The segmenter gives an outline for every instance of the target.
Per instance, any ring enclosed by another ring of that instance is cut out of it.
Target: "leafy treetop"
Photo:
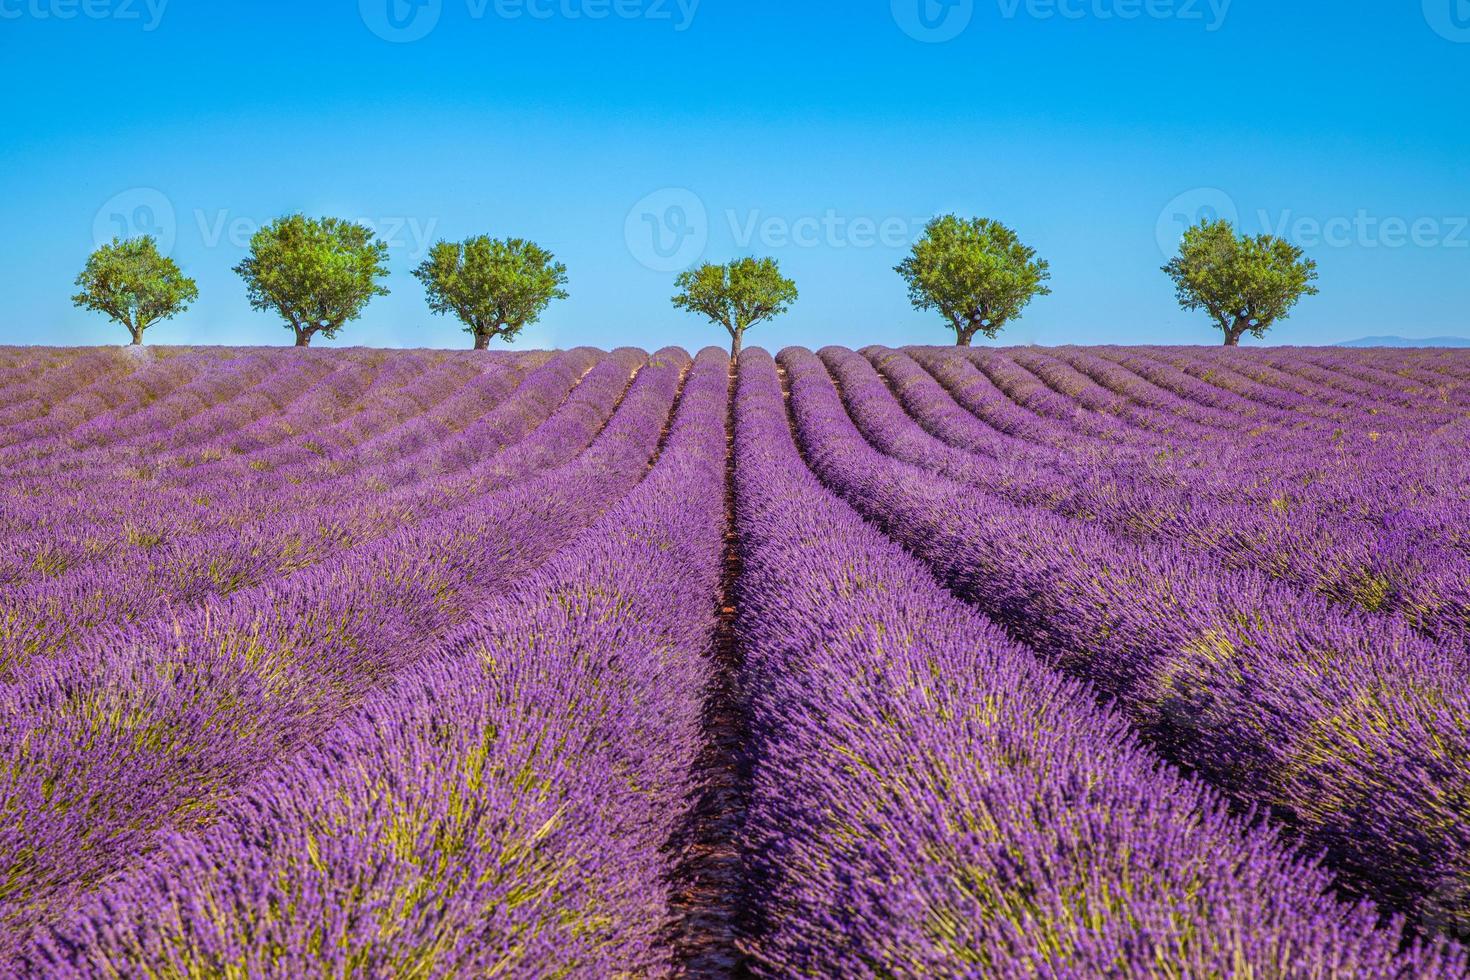
[[[675,307],[699,314],[726,327],[732,338],[732,357],[738,357],[743,344],[743,334],[747,328],[785,313],[799,297],[795,282],[781,275],[778,262],[770,258],[742,258],[726,265],[706,264],[680,274],[675,281],[680,292],[672,300]]]
[[[1206,221],[1186,230],[1179,255],[1162,268],[1176,284],[1178,301],[1185,310],[1206,310],[1223,332],[1225,346],[1237,346],[1246,331],[1259,338],[1276,322],[1286,317],[1303,296],[1318,294],[1316,261],[1304,257],[1303,249],[1271,235],[1238,236],[1228,220]]]
[[[333,218],[313,219],[297,214],[275,220],[252,236],[249,256],[234,269],[246,282],[250,302],[253,309],[276,311],[295,333],[297,346],[308,347],[316,333],[332,339],[346,322],[357,319],[373,297],[389,293],[378,281],[388,274],[386,245],[365,225]]]
[[[473,335],[476,349],[486,349],[491,338],[498,335],[512,341],[525,325],[535,322],[553,299],[566,299],[567,268],[552,253],[531,242],[516,238],[500,240],[481,235],[459,243],[441,241],[432,248],[427,259],[413,272],[426,288],[429,306],[435,313],[455,315],[466,324],[465,331]]]
[[[142,344],[144,331],[154,323],[183,312],[199,297],[196,282],[184,275],[172,259],[159,253],[155,239],[150,236],[127,239],[117,238],[93,252],[75,282],[80,291],[71,300],[78,307],[103,312],[128,328],[133,346]]]
[[[982,218],[965,220],[951,214],[931,220],[909,257],[895,269],[908,281],[910,298],[916,310],[938,310],[956,332],[959,346],[969,346],[977,332],[992,338],[1038,295],[1048,295],[1049,263],[1036,259],[1036,251],[1022,244],[1014,231],[999,222]]]

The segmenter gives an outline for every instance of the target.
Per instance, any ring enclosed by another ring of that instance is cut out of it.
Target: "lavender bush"
[[[516,353],[302,349],[0,350],[0,973],[19,976],[664,976],[717,964],[771,976],[1470,976],[1470,561],[1470,358],[1458,352],[1147,348],[878,348],[745,354],[579,350]]]

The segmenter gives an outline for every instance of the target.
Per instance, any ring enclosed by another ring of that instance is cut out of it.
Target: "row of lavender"
[[[80,592],[81,605],[56,604],[56,620],[33,616],[33,633],[47,641],[46,657],[8,641],[7,662],[19,668],[0,692],[7,765],[0,791],[0,849],[9,872],[0,885],[0,911],[11,947],[154,846],[162,833],[208,822],[218,806],[273,762],[311,744],[369,695],[435,647],[438,638],[572,542],[643,477],[687,362],[678,351],[653,360],[626,351],[605,359],[573,351],[532,372],[507,402],[461,430],[468,438],[445,460],[473,463],[457,488],[438,465],[420,494],[434,506],[402,511],[393,530],[371,544],[268,576],[256,586],[202,599],[165,575],[134,589],[125,561]],[[153,605],[138,617],[92,616],[92,598]],[[70,630],[66,616],[80,616],[93,630]],[[240,509],[261,501],[247,492],[231,502]],[[28,606],[11,603],[11,621],[24,620]],[[320,515],[330,525],[341,519],[329,506]],[[180,556],[199,542],[179,540]]]
[[[1338,904],[1328,875],[1286,849],[1270,829],[1228,816],[1219,797],[1174,772],[1137,743],[1123,720],[947,591],[916,561],[818,483],[796,449],[774,364],[754,350],[742,359],[736,460],[740,531],[746,564],[740,592],[756,767],[746,842],[753,875],[752,954],[770,975],[1201,976],[1462,976],[1465,954],[1445,946],[1401,945],[1397,926],[1377,930],[1373,909]],[[876,485],[896,475],[879,471],[863,487],[831,479],[830,446],[798,354],[787,352],[794,418],[818,470],[857,501],[881,499]]]
[[[1403,491],[1432,493],[1434,484],[1447,478],[1452,484],[1464,474],[1464,462],[1418,453],[1403,454],[1427,437],[1463,436],[1465,385],[1446,376],[1436,398],[1420,384],[1376,369],[1376,385],[1370,386],[1342,370],[1326,374],[1307,405],[1338,399],[1357,402],[1327,425],[1236,396],[1232,412],[1203,404],[1228,391],[1215,386],[1251,363],[1248,354],[1202,372],[1214,383],[1205,383],[1156,359],[1183,357],[1210,363],[1207,355],[1096,350],[1023,351],[972,355],[975,370],[966,375],[966,360],[944,351],[918,349],[913,352],[985,422],[1023,439],[1074,449],[1104,441],[1111,451],[1128,444],[1161,456],[1169,474],[1200,468],[1213,491],[1258,497],[1271,483],[1289,491],[1293,482],[1311,476],[1316,492],[1346,456],[1362,472],[1376,459],[1389,460],[1426,486],[1404,485]],[[1350,398],[1324,381],[1361,386]],[[1151,406],[1141,418],[1125,409],[1139,411],[1141,405]],[[1405,407],[1394,407],[1395,395],[1405,400]]]
[[[205,516],[183,528],[176,518],[167,536],[139,533],[137,523],[123,524],[121,536],[114,514],[69,513],[64,540],[85,548],[86,560],[69,564],[65,570],[7,587],[2,593],[11,612],[5,633],[14,657],[59,653],[102,625],[140,620],[178,606],[227,596],[280,577],[297,574],[328,559],[473,502],[482,495],[567,459],[582,448],[611,410],[642,356],[626,350],[599,362],[588,352],[574,352],[534,373],[513,397],[449,438],[431,444],[444,462],[425,466],[410,453],[375,462],[372,440],[349,448],[356,466],[344,473],[333,468],[295,485],[274,465],[260,482],[248,482],[226,472],[211,488]],[[147,514],[150,527],[171,518],[166,502],[151,509],[123,500],[126,514]],[[253,460],[281,458],[274,448],[254,455]],[[14,543],[24,554],[33,544],[23,537]],[[369,482],[385,489],[365,494]],[[48,535],[46,545],[53,548],[57,535]],[[125,578],[130,588],[115,587]]]
[[[1358,405],[1355,424],[1343,424],[1329,433],[1263,421],[1251,406],[1234,415],[1217,412],[1213,427],[1184,421],[1200,404],[1153,383],[1092,351],[978,353],[974,364],[949,352],[914,351],[932,379],[902,355],[873,350],[878,366],[925,428],[966,448],[1012,461],[1018,495],[1063,491],[1073,512],[1084,517],[1111,506],[1114,529],[1170,525],[1178,537],[1218,547],[1232,559],[1274,569],[1280,555],[1293,550],[1274,545],[1271,536],[1325,517],[1340,524],[1342,549],[1380,553],[1381,569],[1364,572],[1374,561],[1347,562],[1348,574],[1336,574],[1329,547],[1306,559],[1296,555],[1294,574],[1332,596],[1370,606],[1390,601],[1414,613],[1418,597],[1396,595],[1403,542],[1464,550],[1465,504],[1456,488],[1464,485],[1463,410],[1436,412],[1440,399],[1462,401],[1464,387],[1443,376],[1433,398],[1423,384],[1381,372],[1374,399]],[[1396,396],[1414,406],[1405,438],[1385,436],[1385,404]],[[1367,521],[1390,525],[1391,538],[1370,550],[1357,535]],[[949,389],[938,396],[909,389],[915,375]],[[1364,383],[1342,370],[1319,374],[1351,387]],[[1114,353],[1135,365],[1148,359],[1141,350]],[[1300,529],[1290,545],[1309,544],[1315,539],[1310,529]],[[1066,481],[1043,482],[1048,470],[1066,469]],[[1431,595],[1424,618],[1443,620]],[[1303,354],[1283,362],[1305,364],[1324,355]],[[1316,401],[1331,401],[1334,389],[1317,387]],[[1230,368],[1248,366],[1251,358],[1239,351]],[[1175,388],[1203,398],[1175,377]]]
[[[128,974],[144,966],[165,975],[303,976],[604,975],[667,969],[667,844],[688,807],[712,640],[723,528],[725,358],[709,351],[688,371],[667,445],[656,445],[673,403],[662,377],[646,386],[660,406],[603,433],[605,460],[635,461],[642,481],[561,553],[450,631],[295,757],[284,757],[223,806],[213,827],[198,833],[165,832],[155,858],[92,895],[22,949],[16,968],[40,976]],[[683,370],[672,352],[660,372],[677,379]]]
[[[670,969],[671,844],[694,799],[723,527],[725,358],[581,352],[484,362],[363,354],[306,369],[313,361],[112,365],[61,384],[80,354],[14,377],[49,383],[46,398],[84,410],[42,435],[32,412],[9,447],[2,547],[33,548],[28,513],[81,551],[52,573],[22,562],[0,597],[7,614],[0,781],[0,908],[13,971],[43,975],[597,975]],[[739,587],[754,788],[744,836],[752,961],[763,972],[1057,974],[1463,975],[1462,951],[1401,942],[1397,927],[1332,898],[1333,880],[1159,761],[1129,733],[1124,714],[1178,760],[1254,736],[1257,716],[1203,738],[1183,700],[1199,672],[1159,663],[1174,698],[1152,716],[1130,690],[1113,714],[1042,662],[1082,671],[1116,694],[1106,657],[1139,653],[1138,636],[1172,613],[1208,620],[1216,608],[1115,592],[1106,576],[1134,568],[1041,529],[1027,551],[982,550],[997,524],[973,520],[977,509],[1010,506],[1000,517],[1053,514],[1066,505],[1036,472],[1088,460],[1182,459],[1202,438],[1205,396],[1169,372],[1173,351],[981,355],[957,376],[930,352],[788,352],[794,423],[824,489],[799,456],[770,358],[755,351],[742,364],[734,470],[745,572]],[[1347,767],[1299,775],[1331,808],[1348,792],[1421,806],[1407,818],[1384,815],[1389,871],[1331,854],[1352,884],[1453,932],[1463,892],[1452,852],[1432,889],[1401,889],[1394,875],[1423,873],[1427,848],[1455,843],[1458,743],[1440,741],[1402,765],[1372,766],[1402,708],[1350,676],[1317,683],[1347,706],[1306,740],[1326,752],[1364,723],[1370,742]],[[1416,418],[1417,374],[1374,403],[1351,383],[1368,361],[1296,370],[1319,406],[1370,411],[1386,447],[1453,425],[1458,407]],[[1261,442],[1305,448],[1329,431],[1295,417],[1282,380],[1251,367],[1258,389],[1224,374],[1241,398],[1277,406]],[[1315,847],[1341,825],[1294,812],[1263,782],[1231,779],[1261,748],[1245,739],[1243,756],[1205,774],[1240,800],[1268,803]],[[1049,364],[1074,361],[1123,390],[1138,413],[1067,407]],[[1197,593],[1252,583],[1160,535],[1165,587],[1206,569]],[[1336,624],[1348,633],[1368,622],[1421,661],[1423,623],[1356,614]],[[1184,462],[1128,489],[1158,484],[1185,501],[1223,486]],[[954,542],[1014,567],[971,566],[1000,584],[986,594],[941,558]],[[1408,356],[1394,369],[1445,377],[1443,406],[1459,405],[1458,365]],[[189,554],[227,554],[237,540],[238,582],[198,575]],[[830,493],[834,489],[915,551],[966,604]],[[1306,593],[1268,587],[1305,622],[1326,607]],[[1445,777],[1421,766],[1446,752],[1449,779],[1418,795],[1392,783]],[[88,489],[123,476],[138,492],[112,499]],[[1298,692],[1275,683],[1270,704],[1244,706],[1266,717]],[[1446,495],[1446,475],[1424,467],[1426,498]],[[1254,675],[1210,707],[1230,715]],[[111,607],[139,570],[137,604]],[[1300,624],[1281,615],[1258,625],[1268,636]],[[1444,681],[1414,669],[1378,683]],[[966,439],[987,428],[1001,440],[983,451]],[[1079,569],[1036,591],[1061,561]],[[1051,371],[1050,395],[1022,389]],[[1068,534],[1092,517],[1053,517]],[[1101,648],[1072,645],[1095,626]],[[930,524],[904,524],[934,503]]]
[[[1158,746],[1246,804],[1266,804],[1312,847],[1324,849],[1350,885],[1439,929],[1465,935],[1470,929],[1470,696],[1463,645],[1432,642],[1408,620],[1329,604],[1304,591],[1272,582],[1256,570],[1231,569],[1166,534],[1115,535],[1101,522],[1066,514],[1072,471],[1045,472],[1034,461],[1012,466],[999,454],[962,453],[908,417],[867,361],[843,351],[827,351],[826,362],[793,349],[781,355],[790,377],[793,410],[808,458],[826,483],[928,564],[949,587],[1062,667],[1096,682]],[[900,399],[925,388],[924,378],[899,378]],[[927,420],[938,436],[951,434],[932,414]]]
[[[824,351],[823,360],[849,396],[849,405],[874,443],[886,453],[982,487],[1020,505],[1042,504],[1074,518],[1097,521],[1119,535],[1168,542],[1213,556],[1229,567],[1254,569],[1346,605],[1401,614],[1432,637],[1462,643],[1470,638],[1470,554],[1446,539],[1445,522],[1463,525],[1466,504],[1456,496],[1444,507],[1444,520],[1420,521],[1395,510],[1396,521],[1346,508],[1312,483],[1283,488],[1279,472],[1271,489],[1253,492],[1242,489],[1239,460],[1182,468],[1157,462],[1156,454],[1103,453],[1076,446],[1063,450],[1008,438],[963,407],[988,380],[969,362],[877,349],[868,352],[873,363],[844,350]],[[1360,453],[1315,464],[1339,486],[1354,484],[1358,500],[1393,499],[1386,486],[1407,478],[1397,459],[1424,455],[1421,447],[1367,460]],[[1283,471],[1293,463],[1305,471],[1318,442],[1295,451],[1286,439],[1272,440]],[[1037,416],[1031,424],[1056,442],[1070,437],[1066,423]],[[890,386],[904,409],[895,411]]]

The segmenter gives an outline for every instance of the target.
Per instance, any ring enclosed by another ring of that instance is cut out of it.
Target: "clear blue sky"
[[[794,312],[748,338],[764,345],[944,341],[941,323],[911,309],[893,268],[924,218],[949,210],[1004,219],[1053,263],[1054,295],[1038,300],[1004,337],[1011,342],[1210,342],[1207,322],[1179,310],[1159,269],[1185,215],[1232,211],[1245,229],[1277,231],[1300,241],[1321,264],[1322,292],[1272,335],[1280,343],[1325,343],[1372,334],[1470,334],[1470,0],[458,0],[0,0],[0,229],[0,344],[122,342],[122,329],[69,305],[73,279],[98,235],[160,230],[203,294],[192,311],[149,332],[154,343],[288,343],[291,335],[268,315],[250,311],[234,267],[254,226],[291,210],[373,220],[392,246],[392,295],[375,301],[338,343],[451,347],[469,342],[452,321],[429,314],[410,270],[430,240],[485,232],[536,238],[570,265],[572,295],[524,335],[521,346],[724,343],[723,332],[670,308],[672,267],[697,260],[772,253],[802,289]]]

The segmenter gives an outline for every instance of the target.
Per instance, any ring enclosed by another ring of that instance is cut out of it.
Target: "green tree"
[[[962,219],[952,214],[932,219],[909,257],[894,269],[907,281],[911,303],[919,310],[938,310],[956,332],[958,346],[969,346],[977,332],[993,338],[1037,296],[1051,294],[1045,283],[1051,278],[1047,261],[1035,259],[1036,251],[1022,244],[1014,231],[993,219]]]
[[[1175,283],[1179,302],[1185,310],[1206,310],[1223,332],[1225,346],[1237,346],[1245,332],[1261,338],[1274,323],[1286,317],[1303,296],[1318,294],[1316,261],[1305,258],[1302,249],[1270,234],[1253,237],[1237,234],[1228,220],[1205,221],[1185,231],[1180,254],[1162,268]]]
[[[552,300],[568,298],[566,267],[552,253],[531,242],[520,239],[500,240],[478,235],[460,243],[441,241],[432,248],[427,259],[413,273],[425,286],[431,311],[440,314],[453,314],[466,324],[465,331],[474,337],[475,350],[485,350],[495,335],[512,342],[525,325],[535,322]]]
[[[743,258],[726,265],[706,264],[679,274],[675,285],[680,291],[672,300],[674,306],[703,316],[726,327],[732,338],[732,359],[739,358],[745,330],[756,324],[783,314],[799,297],[795,283],[781,275],[778,262],[770,258]]]
[[[298,213],[272,222],[252,236],[249,256],[234,269],[245,280],[252,309],[277,312],[295,333],[296,347],[308,347],[316,334],[333,339],[344,324],[358,318],[371,298],[389,293],[378,281],[387,275],[387,245],[376,239],[370,227],[334,218],[309,219]]]
[[[184,312],[198,297],[197,283],[184,275],[173,260],[159,253],[155,239],[150,236],[127,239],[117,238],[93,252],[75,282],[80,291],[71,299],[77,307],[105,313],[129,329],[133,346],[142,344],[144,331],[154,323]]]

